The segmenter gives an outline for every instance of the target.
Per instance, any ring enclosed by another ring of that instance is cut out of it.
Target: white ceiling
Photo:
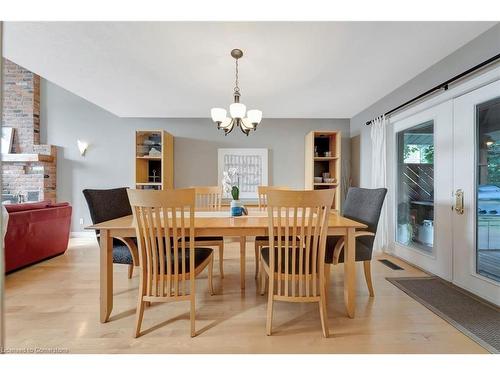
[[[4,56],[47,79],[119,116],[130,117],[209,117],[210,108],[215,106],[226,107],[231,103],[234,83],[234,61],[229,54],[231,48],[242,48],[245,54],[240,63],[241,101],[251,108],[262,109],[266,118],[350,118],[491,27],[493,22],[187,22],[7,22],[4,26]]]

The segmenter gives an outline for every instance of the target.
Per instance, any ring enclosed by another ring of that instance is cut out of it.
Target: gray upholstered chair
[[[356,188],[354,187],[349,189],[344,203],[343,212],[343,216],[361,223],[367,225],[367,228],[355,233],[356,245],[355,262],[362,261],[364,266],[364,273],[371,298],[374,294],[371,277],[371,263],[374,239],[376,232],[381,211],[387,191],[385,188],[373,189]],[[342,236],[328,236],[327,240],[325,256],[325,274],[327,283],[329,283],[329,279],[331,264],[344,263],[344,240]]]
[[[125,216],[132,215],[132,212],[127,193],[127,188],[123,188],[105,189],[87,189],[83,190],[83,194],[87,202],[92,222],[95,224]],[[128,273],[128,277],[132,278],[134,266],[139,266],[139,260],[136,240],[131,238],[118,237],[113,239],[113,263],[129,265]],[[100,240],[99,231],[96,231],[98,243]]]

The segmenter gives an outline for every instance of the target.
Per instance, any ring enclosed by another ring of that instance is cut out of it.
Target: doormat
[[[390,282],[414,299],[439,316],[467,336],[492,353],[500,353],[500,309],[476,298],[467,292],[446,281],[437,277],[402,277],[400,278],[385,278]]]

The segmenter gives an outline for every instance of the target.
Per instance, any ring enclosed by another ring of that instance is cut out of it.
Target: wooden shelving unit
[[[341,132],[337,131],[312,131],[306,135],[305,142],[305,189],[337,189],[332,207],[334,209],[339,210],[341,194],[339,189],[341,180]],[[329,173],[331,178],[336,179],[332,182],[315,182],[313,177],[322,177],[323,173]],[[329,151],[329,156],[325,155]]]
[[[173,136],[164,130],[137,130],[135,140],[135,185],[137,189],[153,189],[157,190],[172,189],[174,185],[173,182],[174,173],[173,144]]]
[[[338,184],[336,183],[315,183],[312,185],[317,186],[338,186]]]
[[[160,156],[138,156],[135,158],[139,159],[156,160],[160,160],[163,158]]]
[[[339,158],[337,157],[314,157],[314,160],[317,161],[325,161],[336,160]]]

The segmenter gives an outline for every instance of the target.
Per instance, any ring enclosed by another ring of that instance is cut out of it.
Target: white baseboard
[[[96,238],[96,236],[95,231],[79,231],[75,232],[70,232],[70,238]]]

